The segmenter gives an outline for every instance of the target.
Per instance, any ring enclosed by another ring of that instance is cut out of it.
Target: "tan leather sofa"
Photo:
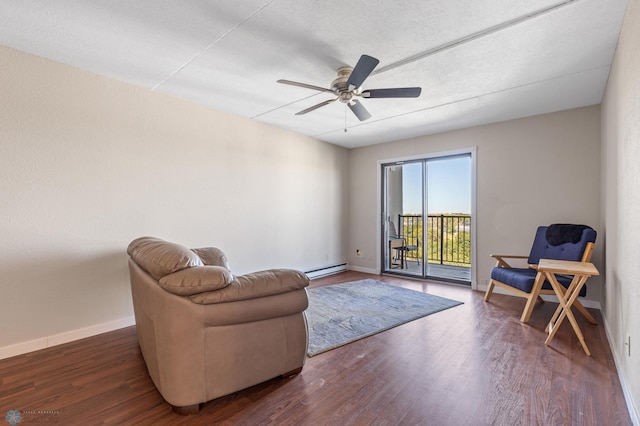
[[[305,288],[309,282],[308,277],[298,270],[274,269],[241,276],[232,276],[225,253],[216,248],[189,249],[181,245],[150,237],[143,237],[132,241],[128,247],[131,287],[139,344],[150,375],[160,393],[176,412],[183,414],[197,413],[199,404],[279,376],[287,377],[299,373],[306,359],[307,340],[307,327],[304,311],[309,304]]]

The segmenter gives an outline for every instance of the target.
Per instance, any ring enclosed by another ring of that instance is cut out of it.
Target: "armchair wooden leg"
[[[490,280],[489,284],[485,293],[484,300],[486,302],[488,302],[492,294],[495,285],[493,280]]]
[[[534,307],[537,300],[543,300],[540,296],[540,292],[545,279],[542,273],[538,272],[534,281],[531,291],[527,297],[527,302],[524,310],[521,317],[520,321],[524,323],[528,322],[531,316]]]
[[[537,300],[540,296],[536,296],[532,293],[530,297],[527,298],[527,301],[524,309],[520,319],[521,322],[526,323],[528,322],[532,314],[533,309]]]

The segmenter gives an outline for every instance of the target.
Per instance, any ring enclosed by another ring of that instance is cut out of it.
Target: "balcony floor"
[[[471,281],[471,267],[444,265],[437,263],[427,263],[427,277],[449,279],[467,282]],[[406,268],[401,268],[397,265],[389,271],[392,272],[399,272],[411,275],[422,276],[422,263],[418,264],[418,262],[413,260],[406,260]]]

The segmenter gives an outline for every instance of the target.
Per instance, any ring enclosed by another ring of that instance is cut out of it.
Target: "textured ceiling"
[[[109,0],[1,0],[0,5],[0,44],[156,91],[275,125],[346,147],[356,147],[600,103],[626,8],[627,0],[433,0],[379,1],[245,0],[241,1]],[[422,86],[422,95],[415,99],[362,99],[373,118],[361,122],[338,101],[300,117],[294,113],[333,97],[329,94],[277,83],[277,79],[288,79],[328,88],[340,66],[354,66],[362,53],[377,57],[381,62],[364,84],[365,89],[413,86]]]

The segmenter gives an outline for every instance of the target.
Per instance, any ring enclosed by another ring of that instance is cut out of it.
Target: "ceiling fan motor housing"
[[[350,102],[353,97],[359,95],[361,91],[361,88],[357,88],[353,90],[349,90],[347,86],[347,82],[354,68],[347,66],[338,69],[337,72],[338,77],[331,82],[331,88],[338,97],[341,102],[346,103]]]

